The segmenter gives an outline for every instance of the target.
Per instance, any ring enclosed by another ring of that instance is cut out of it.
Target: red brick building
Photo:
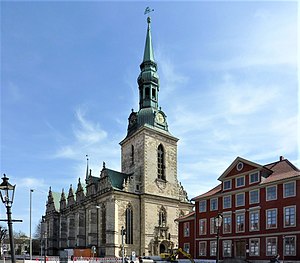
[[[220,260],[231,258],[247,259],[251,262],[259,262],[270,259],[276,254],[280,254],[280,259],[289,262],[300,262],[300,170],[282,156],[278,162],[262,165],[237,157],[219,178],[222,183],[207,192],[192,199],[195,203],[195,212],[178,219],[179,225],[179,245],[191,254],[194,258],[203,259],[216,259],[217,247],[217,229],[215,225],[215,217],[220,213],[222,217],[222,224],[219,230],[219,256]]]

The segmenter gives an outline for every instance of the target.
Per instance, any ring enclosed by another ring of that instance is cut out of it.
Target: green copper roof
[[[111,183],[113,187],[122,190],[123,188],[123,183],[124,179],[125,179],[130,175],[123,173],[119,172],[105,168],[107,172],[107,174],[110,179]]]
[[[152,45],[151,34],[150,25],[151,21],[150,17],[147,18],[148,26],[146,40],[144,54],[143,62],[149,61],[153,61],[154,63],[154,54]]]
[[[52,195],[55,208],[56,211],[59,211],[60,205],[60,203],[61,193],[57,192],[52,192]]]

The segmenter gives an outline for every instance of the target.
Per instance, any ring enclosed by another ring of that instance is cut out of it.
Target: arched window
[[[126,223],[125,221],[126,228],[125,226],[126,231],[126,235],[125,242],[127,244],[133,244],[133,211],[131,205],[129,204],[126,210],[125,219]]]
[[[161,207],[160,211],[159,212],[159,226],[161,227],[165,227],[167,224],[166,220],[167,218],[166,211],[164,207]]]
[[[165,159],[163,146],[161,144],[158,146],[157,157],[157,165],[158,179],[165,180],[166,180],[165,173],[165,167],[164,162],[165,162],[164,158]]]
[[[103,204],[101,208],[101,244],[105,244],[106,242],[106,208],[104,204]]]

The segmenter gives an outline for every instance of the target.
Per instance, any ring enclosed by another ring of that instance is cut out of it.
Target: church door
[[[161,243],[160,245],[159,252],[160,250],[160,254],[165,253],[166,253],[166,249],[165,245]]]

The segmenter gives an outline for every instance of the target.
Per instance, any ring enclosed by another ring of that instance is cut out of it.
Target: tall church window
[[[103,204],[101,208],[101,244],[105,244],[106,242],[106,208],[104,204]]]
[[[160,211],[159,212],[159,226],[161,227],[165,227],[167,225],[166,218],[166,211],[164,207],[161,207]]]
[[[126,228],[126,232],[125,243],[128,244],[133,244],[133,211],[131,205],[129,204],[126,210],[125,219]]]
[[[165,159],[163,146],[161,144],[158,146],[157,159],[157,165],[158,179],[166,180],[165,175],[165,167],[164,162],[165,162],[164,158]]]

